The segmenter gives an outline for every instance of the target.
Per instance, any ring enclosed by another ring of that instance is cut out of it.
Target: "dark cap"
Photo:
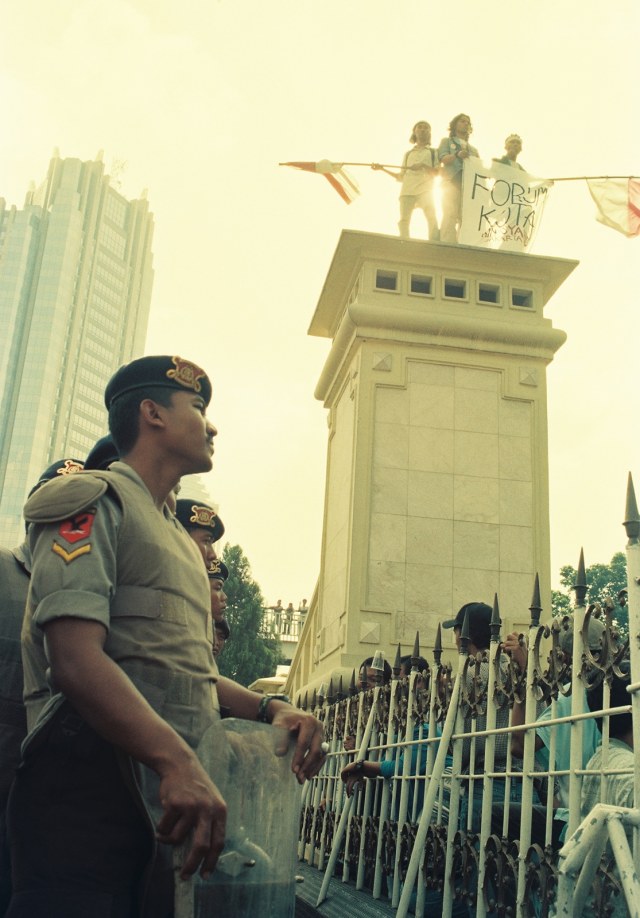
[[[588,643],[590,651],[601,651],[603,646],[603,636],[606,629],[605,624],[600,620],[590,616],[588,627]],[[559,648],[569,656],[573,654],[573,620],[566,629],[562,628],[559,635]]]
[[[38,480],[29,493],[29,498],[33,494],[44,484],[51,480],[74,474],[83,470],[84,466],[82,460],[71,458],[66,458],[53,463],[42,472]]]
[[[112,463],[119,460],[119,454],[115,443],[112,436],[108,434],[97,441],[92,448],[87,456],[84,466],[85,470],[107,470]]]
[[[492,608],[487,604],[480,602],[471,602],[462,606],[455,618],[442,622],[442,628],[463,628],[465,616],[468,612],[469,637],[473,644],[482,649],[489,647],[491,634],[490,627],[492,616]]]
[[[227,566],[220,559],[214,559],[207,569],[207,573],[210,580],[217,579],[224,582],[228,579],[229,573]]]
[[[186,530],[190,530],[203,528],[211,531],[215,543],[223,536],[225,530],[224,525],[214,508],[207,504],[191,499],[178,499],[176,503],[176,517]]]
[[[213,621],[214,629],[221,632],[225,640],[228,640],[230,637],[230,626],[225,618]]]
[[[129,392],[144,388],[159,387],[180,391],[191,391],[201,396],[208,406],[212,392],[211,382],[205,371],[195,364],[176,356],[163,356],[142,357],[119,368],[108,383],[105,392],[105,403],[108,410],[116,399]]]

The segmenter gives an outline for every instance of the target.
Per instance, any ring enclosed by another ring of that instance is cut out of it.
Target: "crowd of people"
[[[401,168],[397,171],[376,163],[372,164],[373,170],[385,172],[401,184],[399,200],[400,207],[399,234],[403,239],[410,236],[410,222],[415,209],[423,210],[427,223],[429,241],[457,243],[462,217],[462,188],[464,161],[470,157],[479,157],[479,152],[469,141],[473,129],[470,116],[459,112],[450,122],[448,135],[441,140],[437,149],[431,146],[431,126],[426,120],[419,121],[414,125],[409,139],[413,146],[403,157]],[[505,154],[500,157],[494,157],[493,161],[521,170],[523,166],[516,161],[522,149],[522,140],[518,134],[510,134],[505,141]],[[434,196],[434,179],[439,175],[442,180],[442,224],[438,224]]]
[[[181,479],[212,468],[216,429],[206,416],[212,392],[207,372],[180,357],[150,355],[118,369],[106,387],[105,404],[110,436],[100,441],[84,462],[69,458],[51,465],[36,483],[24,509],[26,539],[16,550],[0,552],[2,680],[0,695],[0,914],[9,918],[168,918],[174,914],[173,848],[188,844],[177,884],[197,873],[209,877],[225,844],[226,802],[195,754],[199,741],[222,714],[282,726],[296,739],[291,768],[300,783],[316,773],[324,760],[321,723],[282,698],[257,694],[219,675],[215,660],[229,636],[224,588],[228,572],[215,547],[225,530],[215,510],[201,501],[178,498]]]
[[[571,717],[572,705],[570,670],[573,652],[573,629],[565,628],[558,633],[558,672],[570,678],[561,685],[555,702],[540,705],[534,731],[535,769],[542,774],[558,772],[557,776],[534,781],[530,843],[543,851],[548,846],[557,854],[567,838],[572,738],[579,735],[582,746],[579,766],[587,772],[582,781],[580,819],[586,816],[601,801],[628,808],[634,805],[634,749],[631,713],[612,714],[608,719],[608,740],[603,747],[602,717],[582,718],[578,735],[571,720],[549,725],[547,721]],[[466,603],[453,619],[442,622],[442,628],[452,628],[459,653],[464,632],[464,651],[475,663],[465,669],[462,689],[464,720],[462,750],[458,767],[461,774],[457,829],[473,837],[480,834],[483,800],[481,787],[472,792],[469,775],[484,775],[488,695],[498,685],[489,658],[493,609],[486,603]],[[491,811],[491,834],[519,843],[521,834],[523,780],[516,777],[522,770],[526,731],[517,729],[526,723],[524,697],[516,692],[514,702],[497,705],[495,726],[497,730],[492,754],[493,792]],[[358,755],[358,742],[351,729],[346,731],[342,746],[352,760],[341,768],[340,776],[350,797],[365,780],[409,778],[409,813],[419,818],[424,805],[425,779],[429,776],[426,708],[421,716],[416,716],[410,744],[388,758]],[[583,709],[596,713],[603,710],[603,686],[606,680],[610,687],[610,707],[629,706],[629,660],[624,654],[605,677],[597,665],[606,643],[606,626],[599,618],[591,617],[588,622],[586,644],[588,655],[583,666]],[[507,686],[512,680],[509,670],[513,665],[525,684],[529,653],[523,635],[511,631],[502,641],[499,652],[500,684]],[[388,663],[373,665],[370,657],[360,665],[358,680],[362,691],[390,684],[393,675]],[[396,679],[408,679],[413,669],[414,698],[423,690],[429,669],[424,658],[403,657]],[[454,770],[453,749],[448,750],[440,799],[430,818],[448,824],[451,780]],[[515,909],[515,885],[506,884],[501,894],[508,907]],[[438,915],[442,907],[442,893],[427,893],[429,907]],[[612,906],[614,915],[625,915],[624,895],[619,891]],[[458,901],[454,903],[453,915],[467,916],[473,913]],[[406,740],[404,736],[387,737],[388,744]],[[551,808],[551,832],[547,831],[549,804]],[[510,780],[501,779],[498,774],[509,771]],[[411,757],[408,771],[404,763],[405,756]],[[441,724],[437,724],[436,737],[441,735]],[[431,681],[429,692],[438,691]],[[416,701],[408,708],[416,712]]]

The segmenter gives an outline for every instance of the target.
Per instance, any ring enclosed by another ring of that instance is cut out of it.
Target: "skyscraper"
[[[151,245],[154,225],[145,194],[130,202],[113,186],[100,157],[87,163],[74,158],[63,159],[55,153],[44,181],[38,189],[27,192],[24,208],[8,207],[0,197],[0,544],[11,547],[20,537],[22,529],[21,510],[28,490],[49,463],[71,455],[82,459],[96,440],[106,432],[106,413],[102,396],[106,382],[118,366],[142,354],[146,335],[153,277]]]

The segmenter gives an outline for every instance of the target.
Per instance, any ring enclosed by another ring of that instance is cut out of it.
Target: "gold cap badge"
[[[204,370],[193,363],[176,356],[171,358],[175,368],[167,370],[166,376],[174,380],[185,387],[191,389],[199,394],[202,389],[199,380],[205,378],[206,374]]]

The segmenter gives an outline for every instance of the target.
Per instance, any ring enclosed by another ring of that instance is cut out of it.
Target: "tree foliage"
[[[614,603],[614,618],[623,631],[626,631],[627,614],[626,607],[621,607],[619,603],[619,593],[627,588],[627,577],[626,558],[624,552],[617,552],[612,558],[609,564],[596,563],[586,568],[586,580],[588,588],[587,597],[587,602],[604,604],[608,599]],[[552,612],[554,616],[563,616],[571,613],[573,606],[573,598],[571,591],[576,582],[577,570],[568,564],[560,569],[560,580],[563,590],[552,590]]]
[[[221,557],[230,572],[224,588],[227,598],[226,618],[229,624],[231,636],[218,660],[220,673],[246,686],[261,677],[273,675],[282,657],[279,641],[274,635],[265,633],[264,618],[264,601],[259,585],[253,580],[249,563],[240,546],[226,544]]]

